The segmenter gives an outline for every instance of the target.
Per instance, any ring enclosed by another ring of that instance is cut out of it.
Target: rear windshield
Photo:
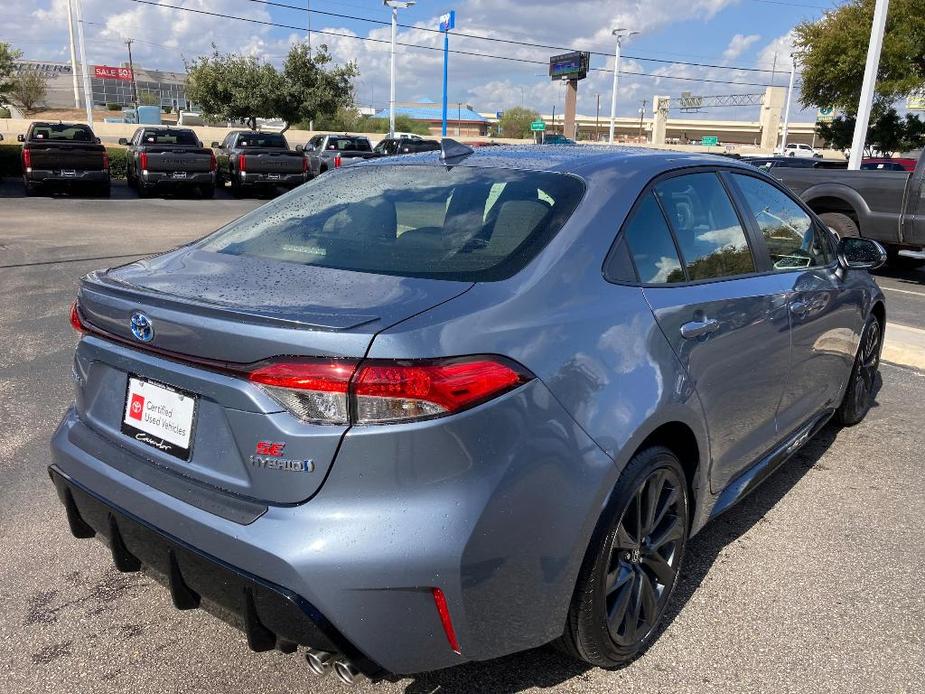
[[[340,151],[351,150],[367,152],[373,151],[367,138],[336,137],[338,138],[328,138],[326,146],[327,150],[335,150]]]
[[[264,133],[253,133],[239,136],[237,143],[237,147],[244,148],[288,148],[285,139],[280,134]]]
[[[508,278],[527,264],[549,241],[571,215],[581,198],[585,187],[578,178],[564,174],[464,167],[404,166],[362,166],[329,173],[256,210],[200,242],[200,247],[209,251],[371,273],[465,281],[490,281]]]
[[[196,136],[192,131],[186,130],[145,130],[141,140],[142,144],[161,144],[198,146],[199,142]]]
[[[95,140],[93,133],[89,127],[83,125],[63,124],[47,124],[33,127],[31,138],[35,140],[67,141],[78,142],[94,142]]]

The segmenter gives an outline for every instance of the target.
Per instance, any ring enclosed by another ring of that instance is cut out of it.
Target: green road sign
[[[536,120],[530,123],[530,127],[531,131],[537,132],[541,132],[545,131],[546,126],[544,121],[540,120]]]
[[[719,140],[717,136],[703,136],[701,139],[701,146],[714,146],[718,145]]]

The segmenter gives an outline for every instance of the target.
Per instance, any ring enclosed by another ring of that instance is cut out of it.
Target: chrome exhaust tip
[[[354,685],[360,681],[363,677],[359,670],[345,658],[340,658],[334,662],[333,668],[336,675],[341,681],[349,685]]]
[[[320,676],[325,676],[330,672],[336,656],[334,653],[309,648],[305,655],[306,660],[311,671]]]

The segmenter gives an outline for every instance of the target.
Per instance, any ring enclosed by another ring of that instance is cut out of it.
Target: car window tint
[[[653,194],[648,192],[623,228],[623,234],[627,242],[641,282],[649,284],[683,282],[685,275],[666,221]]]
[[[764,237],[773,269],[783,271],[799,268],[827,265],[830,259],[830,249],[827,242],[816,229],[809,215],[783,192],[766,182],[750,176],[734,174],[733,178],[742,192],[750,212],[754,217]]]
[[[718,177],[713,173],[698,173],[670,178],[656,185],[656,191],[675,231],[690,281],[753,273],[755,269],[754,260],[748,245],[745,232],[740,223],[730,200]]]
[[[449,168],[413,165],[409,166],[347,167],[335,175],[325,176],[242,217],[202,242],[201,248],[217,252],[372,273],[478,282],[500,280],[515,274],[547,244],[574,211],[584,192],[584,185],[576,176],[554,173],[457,166]]]

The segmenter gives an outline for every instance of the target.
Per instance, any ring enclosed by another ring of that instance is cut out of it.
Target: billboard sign
[[[817,112],[816,122],[831,122],[834,118],[834,107],[820,107]]]
[[[576,51],[568,53],[557,55],[550,58],[549,65],[549,76],[554,80],[578,80],[586,78],[589,67],[590,59],[590,53],[583,51]]]
[[[128,68],[98,65],[94,66],[93,77],[100,79],[111,79],[125,81],[132,81],[133,77],[132,70]]]
[[[451,11],[440,16],[439,31],[446,32],[455,28],[455,10],[451,10]]]

